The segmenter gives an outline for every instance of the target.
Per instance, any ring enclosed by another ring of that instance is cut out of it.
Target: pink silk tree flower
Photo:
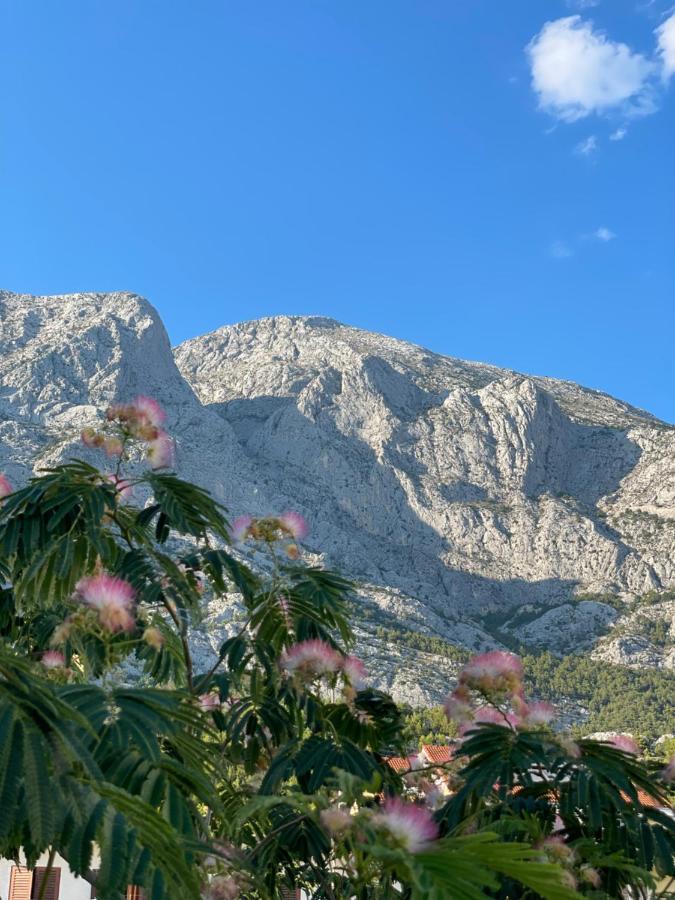
[[[499,710],[490,706],[485,706],[478,709],[475,714],[475,725],[488,724],[493,724],[505,727],[514,727],[520,724],[520,718],[516,715],[512,713],[503,713]]]
[[[574,853],[573,849],[568,846],[563,835],[550,835],[541,842],[541,846],[546,852],[548,857],[562,863],[572,858]]]
[[[322,825],[331,835],[340,834],[350,828],[353,823],[352,817],[348,810],[336,807],[330,807],[321,811],[319,817]]]
[[[81,432],[81,440],[84,445],[89,448],[98,448],[102,446],[104,442],[104,436],[98,432],[92,427],[86,427]]]
[[[525,705],[520,715],[524,725],[533,726],[547,725],[557,717],[557,710],[552,704],[542,701],[538,701],[531,704]]]
[[[361,660],[354,656],[350,655],[345,657],[342,661],[341,666],[342,671],[352,687],[359,691],[364,686],[368,674],[365,665]]]
[[[104,573],[98,575],[82,579],[76,587],[77,593],[86,605],[98,612],[100,622],[103,628],[112,632],[133,630],[135,622],[131,609],[135,594],[133,587],[128,582]]]
[[[509,675],[516,675],[519,679],[523,674],[523,667],[520,658],[514,654],[504,651],[497,650],[478,655],[472,658],[463,669],[461,674],[466,679],[479,679],[485,676],[497,678]]]
[[[129,418],[132,408],[123,404],[115,403],[109,406],[106,410],[105,416],[108,421],[121,420],[125,420]]]
[[[519,657],[514,654],[504,651],[491,651],[473,657],[462,670],[459,677],[460,683],[483,693],[500,692],[507,692],[518,696],[522,690],[523,665]]]
[[[166,421],[166,413],[159,403],[153,398],[141,395],[135,399],[133,404],[137,418],[144,423],[157,427],[161,426]]]
[[[241,542],[248,537],[249,531],[254,522],[253,517],[247,515],[237,517],[231,524],[230,529],[230,538],[235,543]]]
[[[202,710],[206,712],[212,712],[220,708],[221,706],[219,695],[215,693],[206,693],[199,696],[199,704]]]
[[[632,736],[624,734],[620,734],[612,737],[609,741],[610,744],[616,748],[628,754],[639,756],[640,750],[639,746]]]
[[[282,656],[280,663],[282,668],[290,674],[296,673],[315,675],[334,673],[338,671],[342,663],[342,655],[328,644],[318,639],[304,641],[293,645],[286,650]]]
[[[301,514],[291,511],[287,511],[279,517],[279,521],[283,529],[289,533],[296,540],[301,540],[307,535],[309,530],[307,522]]]
[[[9,495],[13,493],[13,488],[10,482],[4,474],[0,474],[0,499],[2,499]]]
[[[474,711],[466,693],[460,688],[449,694],[444,703],[443,707],[446,717],[450,720],[459,724],[463,724],[473,721]]]
[[[103,449],[108,457],[119,456],[122,454],[123,448],[122,440],[117,437],[106,437],[103,443]]]
[[[422,806],[406,802],[397,797],[385,799],[380,810],[373,817],[373,822],[387,831],[405,849],[412,854],[423,850],[438,837],[438,827],[430,811]]]
[[[594,888],[599,889],[602,884],[602,878],[600,872],[596,869],[590,866],[583,866],[580,871],[583,880],[591,884]]]
[[[174,443],[171,437],[165,432],[159,432],[158,436],[153,440],[148,442],[147,456],[153,469],[157,469],[169,467],[173,464],[174,454]]]
[[[120,500],[129,502],[133,497],[133,487],[130,482],[113,474],[109,474],[106,479],[112,483],[115,488]]]
[[[48,669],[54,669],[63,668],[65,665],[65,658],[63,653],[53,650],[44,652],[40,660],[43,666]]]
[[[153,626],[150,626],[145,629],[142,636],[144,641],[152,648],[158,651],[164,646],[165,641],[164,637],[159,629]]]

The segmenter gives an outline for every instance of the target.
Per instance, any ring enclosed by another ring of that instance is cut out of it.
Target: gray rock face
[[[484,365],[448,359],[413,346],[324,319],[281,317],[226,327],[177,347],[177,364],[202,401],[231,424],[247,453],[314,519],[317,545],[350,570],[401,587],[444,613],[457,607],[466,612],[531,601],[549,602],[568,597],[572,590],[640,592],[672,583],[675,503],[675,430],[641,412],[600,393],[549,379],[525,377]],[[659,553],[644,529],[623,520],[651,515],[661,529]]]
[[[636,668],[653,668],[675,670],[675,600],[666,600],[650,605],[638,605],[617,618],[610,633],[598,643],[593,652],[594,658],[615,664]]]
[[[475,649],[497,646],[507,637],[560,651],[593,644],[616,620],[615,610],[590,598],[569,604],[574,593],[637,595],[675,585],[675,428],[604,394],[567,383],[440,356],[410,344],[315,317],[277,317],[225,327],[180,345],[173,354],[159,317],[147,302],[132,294],[95,294],[40,298],[0,293],[0,466],[18,483],[35,469],[77,453],[79,431],[102,405],[143,393],[156,396],[169,412],[169,427],[178,440],[178,471],[211,489],[235,514],[299,509],[311,523],[308,549],[364,583],[363,601],[374,616]],[[401,695],[419,699],[428,666],[423,654],[403,672],[399,662],[387,666],[387,648],[368,630],[362,633],[375,670]]]
[[[74,455],[87,456],[80,442],[81,427],[94,421],[99,411],[115,400],[129,400],[141,393],[156,397],[169,413],[169,426],[177,442],[177,465],[186,476],[207,484],[218,497],[238,505],[255,504],[255,477],[233,431],[226,421],[201,403],[175,365],[168,337],[156,311],[144,299],[125,293],[37,297],[0,292],[0,465],[14,483],[21,483],[33,472]],[[101,455],[92,456],[100,465]]]
[[[505,623],[503,629],[527,645],[537,650],[552,649],[559,652],[573,652],[593,646],[597,635],[602,633],[617,617],[616,611],[610,605],[593,601],[581,601],[576,603],[557,606],[545,612],[530,622],[519,624],[518,621]]]

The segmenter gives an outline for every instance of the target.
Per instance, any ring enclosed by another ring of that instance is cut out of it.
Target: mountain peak
[[[489,364],[444,355],[401,339],[384,335],[321,316],[288,316],[278,315],[223,326],[213,332],[187,340],[174,349],[179,365],[187,371],[209,371],[209,377],[224,386],[229,382],[226,367],[237,381],[236,369],[264,367],[266,377],[272,377],[276,369],[290,392],[300,388],[296,375],[302,381],[307,370],[316,372],[327,366],[341,366],[343,358],[362,359],[377,358],[412,381],[418,389],[435,394],[462,387],[472,390],[482,389],[492,382],[513,379],[527,383],[551,396],[572,418],[593,424],[624,428],[644,422],[663,425],[653,416],[600,391],[581,386],[573,382],[520,373]],[[220,393],[221,401],[227,392],[225,387]]]

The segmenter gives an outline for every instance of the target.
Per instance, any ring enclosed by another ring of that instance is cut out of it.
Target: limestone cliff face
[[[0,293],[0,466],[17,482],[32,470],[74,454],[80,428],[104,405],[142,392],[156,396],[168,411],[170,427],[177,439],[179,472],[209,487],[236,514],[298,508],[312,525],[309,548],[363,583],[363,598],[384,622],[444,637],[473,649],[516,640],[561,651],[596,645],[605,658],[621,656],[621,643],[599,638],[619,616],[599,595],[611,593],[629,600],[650,590],[675,586],[675,428],[604,394],[567,383],[440,356],[415,346],[318,317],[276,317],[227,327],[184,343],[172,353],[162,322],[148,302],[132,294],[89,294],[42,298]],[[364,626],[363,639],[382,682],[417,700],[427,662],[423,653],[411,654],[407,677]],[[668,646],[660,653],[651,648],[647,654],[626,650],[628,664],[674,665]]]
[[[669,526],[675,511],[675,430],[643,413],[600,393],[548,379],[526,377],[484,365],[448,359],[399,341],[353,329],[327,319],[279,317],[228,327],[182,344],[175,353],[178,366],[203,403],[232,425],[248,456],[314,519],[316,544],[353,572],[407,588],[443,612],[459,606],[468,611],[534,598],[552,600],[567,597],[572,590],[641,592],[673,583],[675,530]],[[645,531],[623,521],[626,513],[651,515],[663,525],[659,553]]]
[[[332,562],[368,584],[365,592],[386,615],[393,611],[401,623],[478,649],[513,640],[562,652],[599,645],[597,651],[622,660],[616,647],[603,649],[618,612],[600,598],[610,593],[627,599],[675,585],[675,429],[605,394],[547,378],[527,377],[490,366],[443,357],[403,342],[314,317],[277,317],[227,327],[185,343],[175,350],[178,366],[201,400],[230,423],[259,473],[311,519],[314,546]],[[652,665],[673,665],[668,647],[648,657]]]
[[[146,300],[129,293],[92,294],[40,297],[0,292],[0,464],[16,484],[36,470],[75,455],[85,455],[79,439],[80,429],[112,401],[131,399],[141,392],[156,397],[168,411],[171,430],[176,438],[178,464],[185,475],[205,482],[219,496],[239,505],[254,502],[255,480],[229,423],[202,404],[176,367],[166,331],[156,311]]]

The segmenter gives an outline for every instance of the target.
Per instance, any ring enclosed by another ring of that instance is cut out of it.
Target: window
[[[47,882],[44,889],[43,900],[59,900],[60,868],[56,867],[51,869],[47,876],[47,867],[38,867],[34,870],[30,870],[24,867],[13,866],[10,873],[9,900],[36,900],[40,895],[45,878]]]
[[[46,867],[36,867],[33,872],[31,900],[38,900],[41,895],[41,890],[43,900],[58,900],[59,896],[60,878],[60,868],[56,867],[49,869]],[[43,890],[43,881],[47,881],[46,885]]]
[[[12,866],[10,873],[10,879],[8,900],[31,900],[31,892],[33,873],[29,870],[23,867]]]

